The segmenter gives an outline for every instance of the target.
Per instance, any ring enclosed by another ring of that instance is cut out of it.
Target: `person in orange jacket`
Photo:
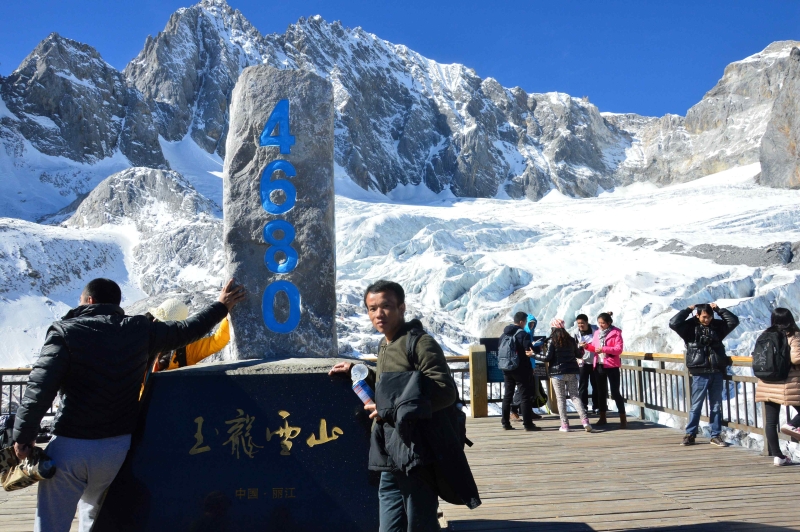
[[[160,354],[156,359],[152,370],[153,372],[164,371],[193,365],[223,349],[228,343],[230,339],[229,318],[225,317],[213,335],[201,339],[180,349]],[[187,305],[176,299],[172,298],[165,301],[158,307],[150,310],[151,316],[158,321],[178,321],[187,319],[189,312]]]

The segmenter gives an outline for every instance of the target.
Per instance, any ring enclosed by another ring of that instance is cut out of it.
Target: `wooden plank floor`
[[[475,510],[443,504],[444,516],[453,531],[475,531],[554,532],[624,530],[651,528],[662,531],[765,531],[800,530],[800,467],[774,467],[771,459],[742,448],[716,448],[700,437],[695,447],[680,447],[681,431],[635,420],[629,421],[629,430],[619,431],[613,418],[604,431],[588,434],[582,431],[559,433],[557,417],[549,417],[537,423],[545,430],[530,433],[522,430],[501,431],[499,418],[468,419],[468,435],[476,444],[468,450],[468,455],[484,504]],[[32,532],[36,500],[36,486],[9,494],[0,490],[0,532]],[[77,521],[73,521],[72,531],[77,530]]]
[[[10,492],[6,492],[0,489],[0,532],[33,532],[37,492],[37,486],[33,486],[26,489]],[[78,523],[77,518],[72,522],[71,532],[76,532],[78,529]]]
[[[468,420],[468,436],[475,444],[467,453],[484,504],[474,511],[443,503],[444,518],[452,531],[497,531],[502,530],[547,532],[593,530],[601,531],[653,528],[658,530],[703,531],[800,530],[800,467],[774,467],[770,458],[740,447],[719,448],[709,445],[707,439],[698,438],[696,446],[681,447],[682,431],[631,419],[627,430],[617,430],[617,419],[611,419],[603,432],[585,433],[572,415],[573,432],[561,434],[557,416],[548,416],[536,424],[544,428],[538,432],[527,432],[517,423],[518,430],[503,431],[498,417]]]

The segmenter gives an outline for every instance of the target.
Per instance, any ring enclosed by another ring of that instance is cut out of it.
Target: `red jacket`
[[[602,350],[606,357],[603,363],[605,368],[619,368],[621,365],[620,355],[623,351],[624,344],[621,331],[619,328],[612,326],[606,337],[605,345]],[[601,347],[600,336],[603,330],[599,329],[594,334],[592,342],[586,345],[586,349],[594,353]],[[599,357],[595,357],[595,366],[597,365]]]

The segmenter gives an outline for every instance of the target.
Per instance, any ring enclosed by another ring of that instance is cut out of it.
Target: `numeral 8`
[[[289,273],[296,267],[298,260],[298,253],[291,245],[295,238],[296,234],[294,227],[289,223],[283,220],[273,220],[266,225],[263,231],[263,235],[264,241],[270,245],[265,254],[264,260],[267,267],[271,272],[280,274]],[[286,259],[283,263],[278,263],[275,256],[278,251],[285,253]],[[276,238],[275,233],[279,231],[283,232],[282,238]]]

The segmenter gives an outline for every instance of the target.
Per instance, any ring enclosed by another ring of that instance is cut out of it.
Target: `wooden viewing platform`
[[[613,417],[604,431],[588,434],[579,429],[569,433],[558,433],[559,421],[555,415],[536,422],[544,429],[539,432],[526,432],[517,423],[518,431],[503,431],[498,417],[468,419],[468,435],[476,444],[468,450],[468,455],[484,504],[475,510],[443,504],[444,517],[453,531],[473,531],[556,532],[625,530],[651,528],[661,531],[761,531],[800,530],[800,507],[797,503],[797,487],[800,482],[800,467],[774,467],[770,458],[740,447],[718,448],[710,445],[702,437],[694,447],[681,447],[682,431],[629,418],[629,429],[620,432]],[[36,487],[10,493],[0,492],[0,532],[25,532],[33,530]],[[573,427],[579,422],[572,414]]]
[[[771,458],[740,447],[717,448],[699,436],[695,446],[680,446],[684,432],[629,417],[628,430],[617,430],[617,419],[611,418],[604,430],[589,434],[580,429],[576,414],[571,414],[572,433],[560,433],[558,417],[550,416],[536,423],[544,429],[538,432],[525,432],[517,422],[515,431],[502,431],[499,417],[468,419],[468,436],[476,443],[467,453],[484,504],[475,510],[443,504],[444,517],[452,531],[493,531],[536,532],[603,531],[654,528],[660,531],[735,531],[800,530],[800,506],[797,501],[800,467],[774,467]]]

